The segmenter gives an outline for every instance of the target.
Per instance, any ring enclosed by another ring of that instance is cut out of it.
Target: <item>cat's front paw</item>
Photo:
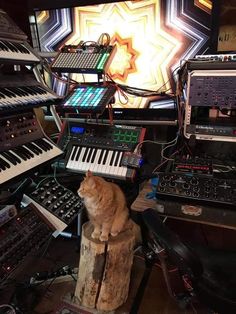
[[[108,241],[108,235],[103,235],[101,234],[99,238],[100,241],[103,242]]]
[[[93,232],[91,235],[92,238],[95,239],[99,239],[100,237],[100,233],[96,232]]]
[[[120,232],[111,232],[112,237],[116,237],[119,233]]]

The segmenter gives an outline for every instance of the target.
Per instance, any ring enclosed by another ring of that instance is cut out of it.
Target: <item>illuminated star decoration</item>
[[[136,58],[139,56],[139,52],[132,48],[132,38],[126,38],[122,39],[119,35],[120,34],[115,33],[112,37],[111,39],[111,43],[112,45],[116,45],[117,49],[115,56],[111,64],[110,69],[108,73],[112,78],[114,80],[119,80],[125,82],[129,74],[132,73],[136,72],[137,70],[135,63]]]

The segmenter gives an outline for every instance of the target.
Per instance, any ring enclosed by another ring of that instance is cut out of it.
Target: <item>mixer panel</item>
[[[184,174],[162,173],[159,176],[159,180],[157,188],[157,198],[177,198],[175,197],[191,200],[203,201],[208,203],[217,204],[225,204],[235,206],[236,204],[236,180],[226,179],[219,179],[211,177],[205,176]]]

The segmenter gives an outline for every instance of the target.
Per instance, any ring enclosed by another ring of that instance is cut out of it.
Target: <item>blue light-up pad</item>
[[[76,109],[80,112],[102,112],[105,108],[116,91],[115,87],[111,85],[105,86],[80,86],[75,88],[67,98],[63,101],[62,105],[64,109],[69,108]]]

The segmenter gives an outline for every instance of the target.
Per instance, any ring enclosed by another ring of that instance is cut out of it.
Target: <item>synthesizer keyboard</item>
[[[140,127],[124,126],[117,125],[113,126],[109,125],[77,124],[73,122],[65,122],[58,144],[60,147],[66,151],[65,164],[65,168],[69,171],[80,173],[84,173],[88,170],[90,170],[96,175],[98,175],[113,179],[124,180],[132,180],[135,175],[135,170],[126,166],[123,166],[121,161],[125,152],[133,152],[136,145],[144,139],[145,129]]]
[[[0,75],[0,113],[7,112],[7,113],[15,111],[18,112],[22,110],[33,108],[45,105],[50,105],[55,103],[55,101],[59,99],[59,96],[57,95],[51,90],[42,84],[36,81],[36,79],[31,75],[24,75],[19,74],[15,75]]]
[[[3,62],[22,63],[30,64],[33,63],[38,63],[40,62],[40,58],[35,54],[33,50],[27,42],[23,42],[19,41],[2,39],[0,37],[0,61]]]
[[[20,210],[18,215],[6,224],[1,227],[0,240],[0,282],[2,285],[6,279],[13,278],[19,273],[21,268],[26,261],[29,255],[36,252],[44,243],[48,241],[53,232],[50,228],[42,219],[37,213],[34,206],[32,204]]]
[[[177,174],[171,172],[169,173],[160,173],[156,192],[157,196],[157,199],[176,200],[195,201],[204,205],[221,206],[226,206],[236,208],[236,179],[220,179],[205,175]]]
[[[0,184],[2,184],[46,162],[62,154],[62,152],[50,139],[45,136],[37,119],[32,110],[30,112],[8,116],[0,119]]]
[[[27,36],[16,24],[8,15],[8,14],[0,8],[0,22],[1,20],[0,27],[0,59],[1,63],[9,62],[13,64],[32,64],[41,62],[40,58],[31,46],[27,43]]]

